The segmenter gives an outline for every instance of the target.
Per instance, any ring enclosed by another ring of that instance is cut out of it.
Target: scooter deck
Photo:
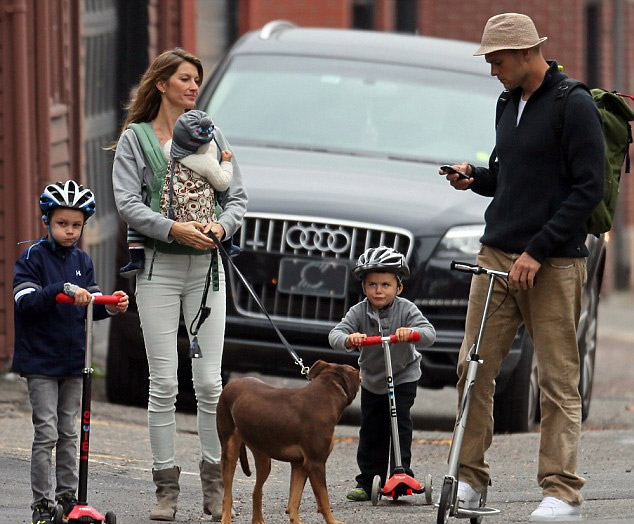
[[[457,512],[454,516],[457,518],[474,518],[486,516],[490,516],[495,515],[500,513],[500,510],[494,508],[488,507],[480,507],[478,508],[458,508]]]

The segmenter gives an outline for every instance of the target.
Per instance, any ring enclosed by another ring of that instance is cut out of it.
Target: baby
[[[198,110],[190,110],[179,117],[174,126],[172,139],[166,142],[162,148],[162,152],[166,161],[178,162],[183,166],[208,181],[215,191],[225,191],[229,187],[233,175],[232,154],[230,150],[221,150],[220,155],[220,163],[216,157],[216,147],[212,148],[211,143],[214,138],[214,125],[211,119],[205,112]],[[144,243],[145,237],[129,227],[127,235],[130,262],[120,269],[120,275],[128,279],[144,270],[145,264]],[[239,248],[233,244],[229,238],[222,243],[229,255],[234,255],[239,252]]]

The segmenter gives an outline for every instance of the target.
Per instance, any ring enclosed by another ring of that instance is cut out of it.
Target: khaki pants
[[[580,313],[581,293],[586,277],[586,258],[552,258],[546,260],[538,272],[534,289],[507,292],[503,283],[496,283],[489,308],[489,316],[479,352],[485,364],[479,366],[461,451],[459,477],[481,493],[487,485],[490,477],[489,466],[483,457],[492,442],[493,424],[493,399],[496,378],[503,360],[509,351],[518,327],[524,323],[533,340],[539,373],[541,420],[541,434],[537,480],[545,496],[554,496],[572,504],[580,504],[583,500],[580,490],[585,480],[576,474],[577,453],[581,424],[581,399],[578,391],[579,375],[579,359],[576,332]],[[488,285],[488,277],[479,275],[472,278],[464,340],[461,347],[458,368],[458,392],[461,399],[467,372],[467,357],[470,348],[476,341]],[[508,253],[483,245],[477,261],[483,267],[508,271],[519,255]]]

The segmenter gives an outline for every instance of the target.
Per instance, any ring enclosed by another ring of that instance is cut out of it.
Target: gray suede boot
[[[177,465],[172,468],[161,470],[152,470],[153,480],[156,486],[156,491],[157,503],[150,513],[150,520],[170,521],[174,521],[177,507],[177,501],[180,489],[179,484],[180,469]]]
[[[199,463],[203,497],[203,510],[205,514],[211,515],[213,521],[220,521],[222,514],[222,505],[224,493],[224,489],[220,464],[214,464],[203,460]]]

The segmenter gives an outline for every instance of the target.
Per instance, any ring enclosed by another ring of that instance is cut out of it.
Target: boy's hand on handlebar
[[[223,150],[222,152],[221,150],[221,161],[231,161],[233,155],[231,151],[227,150]]]
[[[409,342],[411,334],[414,332],[411,328],[403,327],[399,327],[395,332],[396,337],[398,342]]]
[[[363,341],[364,341],[368,338],[366,334],[358,333],[353,333],[349,335],[348,336],[346,340],[346,347],[359,347]]]
[[[107,304],[105,307],[111,313],[124,313],[127,311],[129,303],[129,297],[125,292],[118,290],[112,294],[120,297],[118,302],[115,306]]]
[[[542,265],[525,251],[514,263],[509,273],[508,283],[511,288],[517,290],[519,289],[526,290],[534,287],[536,274]]]
[[[75,291],[74,298],[74,305],[83,307],[88,305],[92,298],[92,294],[85,289],[80,287]]]

